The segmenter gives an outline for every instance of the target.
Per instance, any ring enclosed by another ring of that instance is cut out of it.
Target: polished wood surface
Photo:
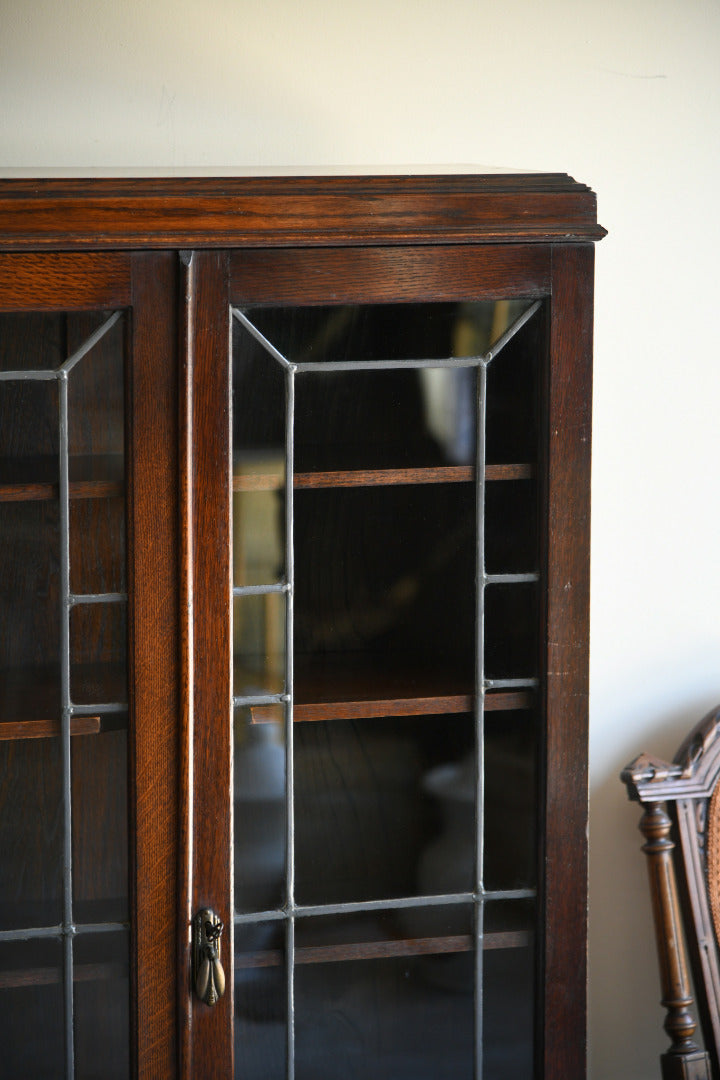
[[[352,470],[294,474],[293,485],[295,489],[371,487],[380,486],[455,483],[469,483],[474,480],[475,470],[473,466],[448,466],[431,468]],[[282,476],[258,473],[249,473],[245,475],[233,475],[232,490],[237,492],[283,490],[285,481]],[[530,464],[509,464],[505,465],[487,465],[485,472],[486,481],[532,479],[535,474],[535,467]],[[0,486],[0,500],[4,490]]]
[[[192,341],[188,376],[190,415],[188,429],[191,477],[190,529],[192,641],[192,759],[191,812],[192,861],[191,912],[211,907],[226,926],[219,943],[221,961],[229,973],[233,946],[232,853],[232,729],[230,704],[232,697],[232,646],[228,613],[231,605],[232,567],[229,528],[231,487],[229,309],[227,302],[227,259],[224,253],[195,252],[188,277],[188,304]],[[212,1009],[194,998],[189,1060],[182,1062],[182,1075],[193,1079],[200,1076],[233,1076],[233,1044],[234,986],[228,977],[224,996]]]
[[[127,309],[127,475],[73,472],[69,489],[73,507],[126,500],[129,686],[128,748],[132,951],[132,1059],[138,1080],[233,1076],[233,979],[219,1005],[210,1010],[191,995],[188,940],[190,914],[211,905],[225,922],[220,954],[229,975],[233,950],[231,738],[232,650],[227,613],[231,606],[230,491],[281,490],[277,476],[231,475],[229,346],[231,305],[375,303],[540,298],[548,359],[537,394],[542,460],[505,455],[487,465],[487,481],[536,481],[541,507],[539,688],[487,692],[486,713],[538,715],[543,728],[537,840],[541,933],[531,942],[525,929],[488,932],[484,944],[489,951],[533,946],[538,959],[537,1076],[555,1080],[585,1076],[586,787],[590,364],[592,329],[592,240],[600,238],[593,192],[565,176],[538,176],[192,180],[0,181],[0,310]],[[408,717],[415,727],[444,714],[450,736],[475,705],[469,681],[305,693],[299,666],[297,721],[371,718]],[[297,490],[356,488],[397,489],[418,485],[472,485],[472,465],[337,470],[332,461],[316,472],[300,471],[293,479]],[[430,955],[471,949],[470,935],[451,933],[338,946],[300,946],[297,963]],[[0,474],[0,501],[17,504],[23,514],[50,515],[59,491],[52,465],[19,475]],[[50,748],[55,728],[51,712],[1,718],[3,745]],[[73,722],[87,744],[105,738],[105,720],[90,716]],[[102,776],[92,778],[88,757],[86,798],[102,797]],[[277,706],[253,706],[255,720],[276,719]]]
[[[568,242],[599,239],[605,232],[597,226],[595,194],[565,175],[532,175],[429,177],[361,177],[138,180],[20,180],[0,182],[0,248],[15,250],[66,248],[71,236],[73,248],[205,247],[368,244],[499,242]]]
[[[34,720],[0,723],[0,740],[28,739],[58,737],[61,733],[61,724],[58,718],[43,720]],[[76,717],[71,720],[70,729],[71,735],[77,735],[98,734],[101,729],[101,717]]]
[[[584,1038],[566,1039],[566,1031],[585,1032],[587,980],[585,946],[587,930],[587,804],[577,796],[587,786],[589,593],[590,473],[593,247],[576,245],[553,252],[553,287],[550,315],[550,369],[547,374],[544,473],[546,586],[543,673],[546,724],[544,812],[545,850],[541,881],[546,925],[543,954],[545,994],[542,1006],[544,1039],[542,1075],[556,1077],[585,1076],[586,1054]]]
[[[132,1016],[139,1076],[169,1077],[175,1075],[178,1047],[176,996],[177,992],[178,888],[177,854],[179,797],[177,716],[179,708],[178,515],[177,479],[178,463],[178,387],[174,361],[177,352],[176,265],[173,255],[152,253],[133,255],[133,335],[130,376],[131,424],[129,435],[129,465],[128,560],[130,683],[133,711],[130,744],[132,874],[134,882],[133,939],[134,958],[133,971],[134,1006]]]

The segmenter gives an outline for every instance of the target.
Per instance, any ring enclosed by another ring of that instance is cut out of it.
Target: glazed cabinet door
[[[176,545],[177,398],[175,364],[174,257],[151,255],[0,255],[0,878],[0,1022],[3,1076],[42,1078],[121,1078],[164,1074],[176,1056],[176,734],[177,568]]]
[[[204,957],[224,968],[224,995],[214,1002],[194,994],[183,1023],[186,1075],[259,1080],[333,1080],[343,1077],[503,1080],[579,1076],[584,1072],[585,801],[584,789],[587,598],[587,512],[591,249],[494,246],[201,252],[185,258],[184,467],[189,576],[188,829],[194,840],[187,866],[186,926],[198,912],[212,910],[224,929]]]

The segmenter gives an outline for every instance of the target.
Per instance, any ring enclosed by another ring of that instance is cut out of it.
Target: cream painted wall
[[[591,745],[591,1056],[593,1080],[657,1077],[661,1014],[636,809],[627,805],[616,774],[642,748],[671,755],[688,725],[720,698],[719,438],[720,352],[717,339],[720,143],[720,5],[717,0],[564,0],[446,1],[412,0],[143,0],[0,0],[0,167],[39,167],[216,166],[400,168],[410,163],[568,171],[598,191],[600,220],[611,232],[597,250]]]

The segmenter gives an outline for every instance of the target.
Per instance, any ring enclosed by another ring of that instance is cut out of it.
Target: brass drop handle
[[[214,1006],[225,992],[225,975],[220,959],[220,938],[223,928],[223,921],[210,909],[202,909],[194,916],[192,925],[193,967],[193,981],[196,994],[206,1005]]]

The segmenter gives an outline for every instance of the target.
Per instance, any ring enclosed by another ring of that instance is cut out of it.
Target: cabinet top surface
[[[202,246],[354,245],[419,243],[586,242],[599,239],[606,233],[597,223],[595,193],[565,174],[490,173],[443,175],[304,176],[50,177],[0,179],[0,250],[14,250]]]

